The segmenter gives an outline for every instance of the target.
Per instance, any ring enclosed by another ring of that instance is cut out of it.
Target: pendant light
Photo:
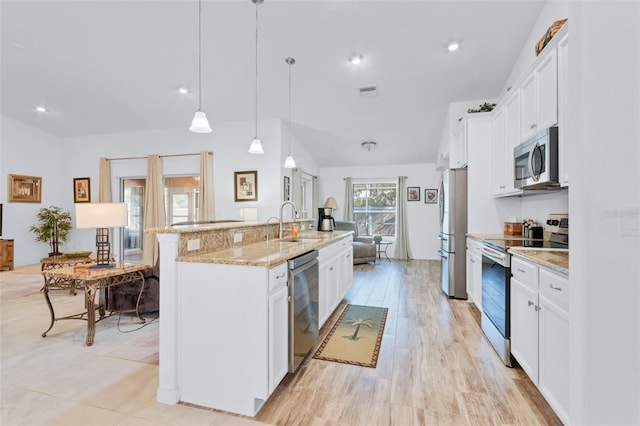
[[[201,91],[201,24],[201,0],[199,0],[198,3],[198,74],[199,72],[198,80],[199,102],[198,110],[196,111],[189,130],[196,133],[210,133],[212,130],[210,126],[205,113],[201,111],[201,102],[202,98]]]
[[[256,12],[255,41],[255,135],[251,143],[250,147],[248,151],[251,154],[265,154],[260,140],[258,137],[258,9],[259,5],[263,3],[264,0],[250,0],[255,4],[256,8]]]
[[[291,68],[294,63],[295,65],[295,59],[291,57],[286,57],[285,61],[289,66],[289,96],[288,100],[289,110],[288,128],[289,138],[289,146],[288,155],[285,160],[284,168],[295,168],[296,166],[295,162],[291,154],[291,129],[292,125],[291,118]]]

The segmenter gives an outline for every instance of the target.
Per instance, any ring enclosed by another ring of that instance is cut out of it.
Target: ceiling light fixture
[[[368,152],[375,149],[377,145],[378,144],[374,141],[365,141],[361,144],[364,149],[367,149]]]
[[[295,162],[291,154],[291,129],[292,125],[291,118],[291,69],[293,64],[295,64],[295,59],[291,57],[286,57],[285,61],[289,66],[289,95],[288,99],[289,111],[288,127],[289,127],[288,131],[289,137],[289,146],[288,155],[285,160],[284,167],[287,168],[295,168],[296,166]]]
[[[198,110],[196,111],[189,130],[196,133],[210,133],[212,130],[210,126],[205,113],[201,111],[201,102],[202,98],[201,89],[201,28],[201,0],[199,0],[198,3],[198,75],[198,81],[199,101]]]
[[[361,63],[363,59],[363,55],[361,54],[354,54],[349,58],[349,62],[355,65],[357,65]]]
[[[450,42],[447,47],[448,50],[452,52],[458,50],[459,46],[459,43],[454,41],[455,42]]]
[[[187,89],[183,87],[179,87],[178,90],[178,92],[182,94],[186,94],[188,93],[188,89]]]
[[[38,112],[41,113],[45,113],[47,112],[47,108],[42,106],[38,106],[34,109]]]
[[[251,154],[265,154],[260,140],[258,137],[258,9],[259,5],[263,3],[264,0],[250,0],[255,4],[256,8],[255,15],[256,22],[255,31],[255,135],[251,143],[250,147],[248,151]]]

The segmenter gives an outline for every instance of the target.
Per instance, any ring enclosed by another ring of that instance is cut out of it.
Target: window
[[[354,219],[357,224],[359,234],[368,236],[377,235],[395,237],[396,231],[397,183],[357,183],[353,185],[354,203],[353,215]]]
[[[122,186],[123,202],[127,203],[128,209],[128,224],[123,230],[123,252],[120,257],[127,262],[133,262],[140,261],[142,257],[143,242],[145,190],[146,178],[122,179]],[[198,188],[199,176],[184,176],[180,177],[164,177],[164,190],[166,225],[178,222],[197,220],[199,207],[199,193]]]

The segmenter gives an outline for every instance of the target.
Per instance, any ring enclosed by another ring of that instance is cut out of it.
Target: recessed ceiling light
[[[46,108],[42,106],[38,106],[34,109],[38,112],[41,113],[45,113],[47,112],[47,108]]]
[[[178,92],[182,94],[186,94],[188,93],[188,89],[187,89],[183,87],[179,87],[178,90]]]
[[[355,65],[359,64],[361,63],[363,59],[363,55],[361,54],[356,54],[349,57],[349,62]]]
[[[454,41],[455,42],[450,42],[447,47],[449,51],[454,51],[458,50],[459,46],[459,43]]]

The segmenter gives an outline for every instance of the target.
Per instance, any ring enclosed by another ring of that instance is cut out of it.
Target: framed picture
[[[257,171],[244,171],[234,172],[234,194],[236,202],[251,201],[258,201],[258,192]]]
[[[40,177],[18,175],[8,174],[8,202],[29,202],[40,203],[41,201],[42,178]]]
[[[85,177],[81,178],[73,178],[74,192],[74,203],[83,203],[87,202],[87,203],[91,202],[90,191],[90,177]]]
[[[437,203],[438,189],[425,189],[425,201],[423,201],[427,204],[433,204]]]
[[[289,201],[290,199],[290,177],[286,176],[284,176],[284,201]]]
[[[420,201],[420,187],[408,187],[407,190],[407,201]]]

